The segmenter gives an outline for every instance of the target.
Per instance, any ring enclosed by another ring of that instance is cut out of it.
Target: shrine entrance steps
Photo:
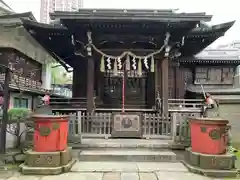
[[[74,154],[75,157],[79,159],[79,161],[90,162],[88,161],[95,162],[137,162],[180,162],[183,158],[183,152],[170,149],[172,148],[170,140],[157,140],[135,139],[106,139],[108,140],[102,139],[83,139],[82,144],[72,145]]]

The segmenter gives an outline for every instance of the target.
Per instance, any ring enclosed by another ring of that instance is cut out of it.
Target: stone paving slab
[[[158,180],[158,178],[155,173],[139,173],[139,180]]]
[[[166,163],[162,162],[158,163],[144,162],[136,162],[138,163],[130,162],[78,162],[73,166],[72,171],[73,172],[148,172],[161,171],[188,172],[187,168],[181,163]]]
[[[185,167],[180,163],[154,163],[140,162],[142,163],[120,162],[77,162],[75,166],[73,167],[73,171],[71,172],[59,175],[43,176],[35,176],[33,175],[29,176],[23,175],[18,172],[8,171],[0,171],[0,180],[213,180],[212,178],[202,176],[195,174],[189,173]],[[214,179],[219,180],[221,179]]]
[[[142,163],[137,163],[138,168],[139,172],[150,172],[161,171],[165,171],[182,172],[188,172],[187,168],[181,163],[169,163],[165,162],[167,163],[162,162],[158,163],[150,163],[140,162]]]
[[[121,176],[121,173],[120,172],[114,173],[116,172],[112,172],[108,173],[104,173],[103,176],[103,180],[120,180]]]
[[[204,177],[199,175],[183,172],[156,172],[152,173],[124,172],[119,173],[121,172],[111,173],[113,172],[107,173],[89,173],[75,172],[66,173],[66,174],[47,176],[24,176],[19,174],[17,175],[13,175],[12,177],[8,178],[3,178],[5,179],[0,178],[0,180],[213,180],[212,178]],[[217,180],[221,180],[219,179],[214,179]]]
[[[212,178],[202,176],[195,174],[194,174],[187,172],[188,173],[180,172],[156,172],[156,174],[159,180],[161,179],[168,180],[211,180]]]
[[[139,174],[137,172],[131,173],[122,172],[121,175],[121,179],[119,180],[139,180]]]
[[[128,162],[120,163],[122,162],[78,162],[73,166],[71,171],[74,172],[136,172],[138,171],[138,167],[137,167],[136,163]]]
[[[67,174],[63,174],[54,176],[46,176],[41,178],[40,180],[103,180],[103,173],[65,173]]]

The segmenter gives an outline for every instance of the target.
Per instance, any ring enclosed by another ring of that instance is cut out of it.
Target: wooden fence
[[[199,117],[200,115],[200,113],[198,112],[194,112],[190,113],[173,113],[171,114],[172,132],[172,138],[173,142],[185,144],[187,145],[190,144],[190,132],[189,121],[189,117]]]
[[[171,139],[177,143],[183,143],[188,144],[190,141],[190,132],[188,124],[188,117],[200,116],[199,112],[188,113],[187,111],[186,113],[180,112],[182,113],[175,112],[170,115],[170,117],[164,117],[159,114],[153,113],[144,113],[142,116],[141,127],[142,133],[144,138],[149,139],[157,138],[164,139]],[[78,111],[77,113],[73,113],[69,114],[70,118],[69,125],[69,141],[77,143],[81,141],[82,138],[88,138],[92,137],[97,138],[104,138],[106,139],[111,136],[113,124],[112,119],[112,113],[89,113]]]

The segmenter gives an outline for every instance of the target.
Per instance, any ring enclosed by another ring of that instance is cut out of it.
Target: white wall
[[[48,64],[43,64],[42,67],[42,87],[45,89],[49,90],[51,89],[51,85],[52,81],[51,83],[52,77],[51,69],[51,65],[50,63]]]
[[[7,132],[6,137],[6,148],[13,148],[15,145],[17,139],[16,136],[11,134]],[[10,94],[10,101],[9,108],[13,108],[14,102],[14,97],[20,97],[20,93],[16,93],[12,92]],[[27,94],[22,94],[22,98],[28,99],[28,108],[31,109],[32,107],[32,96]],[[20,127],[20,133],[24,131],[25,131],[26,128],[23,122],[22,124],[21,122]],[[14,125],[8,125],[8,129],[14,128]],[[26,135],[24,132],[21,139],[24,140]]]
[[[32,109],[32,96],[25,93],[23,93],[20,97],[20,93],[11,92],[10,95],[10,99],[9,108],[13,108],[14,104],[14,99],[15,97],[19,97],[20,98],[21,97],[25,99],[28,99],[28,108],[31,109]]]

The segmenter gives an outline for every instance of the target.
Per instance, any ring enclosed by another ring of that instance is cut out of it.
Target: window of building
[[[200,67],[195,69],[195,79],[194,83],[197,84],[233,84],[234,72],[234,68],[230,67],[204,67],[202,68]]]
[[[14,108],[28,108],[28,100],[29,99],[25,98],[14,97],[14,103],[13,104]]]

